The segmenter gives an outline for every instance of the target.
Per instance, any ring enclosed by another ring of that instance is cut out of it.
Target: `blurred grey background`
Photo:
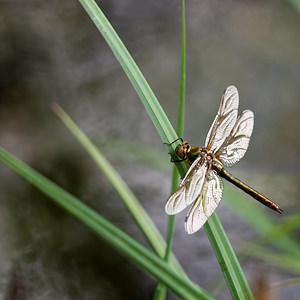
[[[165,235],[167,219],[163,206],[170,192],[171,166],[161,140],[130,83],[102,37],[77,1],[0,0],[0,145],[62,186],[141,242],[147,244],[112,188],[85,152],[51,110],[51,103],[57,102],[100,148],[134,192],[161,231]],[[299,188],[300,72],[300,15],[288,1],[191,1],[186,2],[187,66],[185,138],[194,145],[202,145],[217,111],[223,90],[230,84],[237,85],[240,95],[240,111],[251,108],[255,115],[255,125],[248,152],[243,159],[231,172],[267,195],[283,208],[286,216],[299,210]],[[155,281],[116,253],[76,221],[58,208],[26,182],[1,165],[0,170],[1,199],[0,204],[0,299],[151,299],[156,285]],[[122,39],[145,76],[173,125],[175,126],[179,85],[181,34],[181,1],[148,1],[144,0],[110,1],[105,0],[98,3]],[[190,278],[218,299],[231,299],[226,287],[219,287],[220,270],[204,231],[191,236],[185,234],[183,224],[185,212],[177,216],[174,238],[174,250]],[[255,237],[255,233],[226,207],[226,195],[217,212],[236,251],[241,243]],[[254,288],[257,274],[264,273],[267,282],[289,278],[289,274],[257,260],[250,260],[243,266],[249,281]],[[299,287],[289,287],[275,292],[278,298],[298,299]],[[139,145],[156,155],[158,163],[143,158],[135,159],[135,151],[141,152]],[[270,210],[269,214],[276,222],[281,219]],[[122,149],[122,143],[130,146]]]

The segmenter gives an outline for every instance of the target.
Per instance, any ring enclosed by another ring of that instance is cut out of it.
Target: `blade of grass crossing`
[[[101,10],[93,0],[78,0],[86,11],[104,38],[124,70],[132,85],[138,94],[161,138],[167,149],[167,151],[173,154],[176,146],[179,142],[170,144],[178,138],[173,128],[155,95],[150,87],[133,59],[123,43]],[[182,163],[176,163],[177,168],[182,177],[186,173],[188,168],[187,164],[184,162]]]
[[[182,31],[181,54],[181,59],[180,82],[179,99],[178,103],[177,124],[177,134],[180,138],[183,136],[184,120],[185,93],[186,66],[186,48],[185,25],[185,2],[186,1],[182,0]],[[173,231],[175,216],[169,216],[169,221],[167,237],[167,247],[165,256],[165,260],[168,262],[171,249],[171,245],[172,241]],[[172,179],[172,183],[171,192],[175,191],[177,187],[179,179],[179,174],[174,164]]]
[[[185,2],[186,1],[182,0],[182,11],[181,34],[181,61],[180,80],[179,99],[178,103],[177,124],[177,128],[176,132],[179,137],[183,137],[184,119],[185,96],[186,76],[186,45],[185,12]],[[167,236],[166,241],[167,245],[164,259],[168,263],[171,250],[172,242],[175,220],[175,215],[170,215],[168,218]],[[166,295],[166,286],[159,282],[154,296],[152,300],[161,300],[165,299]],[[172,179],[171,192],[174,192],[178,185],[179,178],[179,174],[175,165],[173,167]]]
[[[122,42],[101,10],[93,0],[78,0],[82,5],[93,21],[103,36],[120,63],[144,105],[158,132],[165,143],[170,143],[177,139],[176,134],[151,89],[129,53]],[[227,239],[220,239],[219,237],[215,237],[212,235],[221,228],[224,235],[224,231],[218,219],[219,218],[211,217],[204,227],[213,247],[214,251],[222,255],[219,248],[232,254],[232,248]],[[248,291],[248,294],[241,299],[251,299],[252,297],[248,284],[245,280],[237,280],[245,277],[239,265],[228,269],[229,274],[225,278],[230,286],[231,291],[236,288],[235,295],[242,291]],[[181,176],[184,176],[188,168],[187,163],[178,163],[176,165]],[[222,259],[228,267],[232,262],[227,259],[231,256],[225,253]],[[172,149],[173,153],[176,146],[176,142],[170,146],[166,145],[167,151]],[[233,262],[238,265],[238,262],[236,258]],[[233,278],[235,280],[228,280],[228,276]],[[219,246],[218,243],[225,243]],[[232,285],[232,281],[237,284]],[[236,273],[231,274],[231,271]]]
[[[131,83],[138,94],[150,116],[163,141],[167,143],[170,143],[177,138],[173,128],[169,122],[168,122],[164,112],[158,102],[153,92],[139,69],[126,48],[109,22],[94,0],[78,0],[82,5],[97,27],[108,44],[127,75]]]
[[[245,276],[234,252],[220,222],[217,222],[216,219],[218,219],[217,215],[214,213],[208,220],[204,226],[208,237],[217,259],[230,292],[233,299],[253,299],[252,293],[249,286]],[[209,222],[214,222],[214,226],[209,226]],[[215,224],[220,224],[219,229]]]
[[[111,184],[122,200],[124,204],[141,230],[153,249],[160,257],[164,257],[165,253],[166,244],[163,238],[149,216],[126,184],[105,158],[100,151],[77,126],[67,114],[58,105],[54,104],[53,108],[56,113],[64,123],[86,150],[94,160]],[[174,255],[172,253],[171,258],[171,264],[178,273],[184,275],[184,272]]]
[[[129,236],[99,215],[90,208],[52,182],[29,167],[15,157],[11,155],[0,147],[0,160],[9,167],[32,184],[56,203],[88,227],[115,249],[121,254],[156,278],[163,282],[177,295],[184,299],[212,299],[197,286],[176,273],[167,264]]]

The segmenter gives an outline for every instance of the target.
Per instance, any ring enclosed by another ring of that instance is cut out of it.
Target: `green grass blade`
[[[78,0],[82,5],[108,44],[121,65],[144,105],[158,132],[165,143],[169,143],[173,141],[177,138],[176,134],[155,96],[139,69],[115,31],[101,10],[93,0]],[[221,238],[225,236],[224,231],[218,219],[215,214],[206,223],[204,227],[213,247],[214,252],[223,259],[218,260],[222,262],[221,269],[227,271],[225,278],[230,291],[234,296],[239,295],[240,299],[251,299],[253,298],[248,284],[235,256],[231,246],[227,238]],[[181,176],[183,177],[188,168],[187,163],[176,164]],[[176,142],[170,146],[166,146],[169,151],[174,150],[176,146]],[[222,230],[222,234],[215,237],[214,235],[218,230]],[[224,256],[221,250],[225,251]],[[235,258],[231,260],[232,256]]]
[[[177,129],[176,131],[178,136],[181,137],[183,136],[184,126],[184,118],[185,98],[186,76],[186,39],[185,18],[185,2],[186,1],[182,0],[182,24],[181,26],[182,30],[181,35],[182,33],[181,40],[181,63],[180,78],[180,82],[179,99],[178,104],[177,125]]]
[[[88,138],[77,126],[67,114],[57,105],[52,105],[56,113],[64,123],[86,150],[92,158],[109,181],[122,200],[124,204],[141,230],[153,249],[160,257],[164,257],[165,254],[166,244],[163,238],[147,213],[123,180],[93,143]],[[171,264],[178,273],[184,275],[184,271],[172,253],[171,258]]]
[[[164,112],[158,102],[153,92],[144,77],[126,48],[109,22],[95,2],[92,0],[78,0],[91,18],[113,52],[120,64],[123,68],[131,83],[137,92],[154,124],[161,137],[164,142],[169,143],[177,138],[174,130],[170,123],[168,122]]]
[[[151,88],[123,43],[101,10],[97,5],[94,0],[78,0],[86,11],[104,38],[122,67],[135,90],[139,96],[143,104],[159,134],[169,153],[174,153],[175,146],[180,142],[168,145],[178,138],[173,128],[161,106]],[[187,171],[188,167],[187,163],[178,163],[177,166],[179,173],[183,176],[186,171]]]
[[[178,103],[177,124],[177,128],[176,132],[179,137],[183,137],[184,119],[185,96],[186,76],[186,50],[185,15],[185,2],[186,1],[182,0],[182,22],[181,31],[182,35],[181,42],[181,61],[180,80],[179,99]],[[164,260],[168,263],[171,250],[173,235],[175,220],[175,215],[170,215],[168,218],[167,236],[166,241],[167,245]],[[153,300],[161,300],[165,299],[166,295],[166,287],[159,281]],[[179,178],[179,174],[177,170],[175,164],[173,167],[172,181],[171,188],[171,192],[174,192],[178,185]]]
[[[49,197],[57,204],[68,212],[93,231],[107,243],[121,254],[141,268],[168,286],[168,288],[182,299],[212,299],[197,286],[176,273],[169,265],[115,226],[106,220],[90,208],[49,180],[1,148],[0,149],[0,160],[14,171],[24,178]]]
[[[230,292],[233,299],[253,299],[251,291],[245,276],[239,263],[234,251],[233,250],[222,226],[215,212],[208,220],[204,226],[208,237],[222,271],[223,275],[225,279]]]
[[[178,136],[181,137],[183,136],[184,120],[185,95],[185,91],[186,67],[186,48],[185,25],[185,2],[186,1],[182,0],[182,30],[181,53],[181,59],[180,82],[179,99],[178,103],[177,124],[177,129],[176,131]],[[169,220],[167,236],[167,247],[165,256],[165,260],[168,261],[169,255],[171,250],[171,246],[175,216],[169,216]],[[179,174],[175,166],[173,167],[172,182],[171,191],[173,192],[177,188],[179,179]]]

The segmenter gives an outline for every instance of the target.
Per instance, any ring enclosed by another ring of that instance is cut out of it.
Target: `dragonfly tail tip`
[[[280,208],[278,208],[277,211],[278,213],[282,214],[284,211]]]

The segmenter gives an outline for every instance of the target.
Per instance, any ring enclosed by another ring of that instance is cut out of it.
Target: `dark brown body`
[[[220,177],[222,177],[244,191],[245,192],[264,205],[280,213],[284,212],[278,206],[266,197],[256,191],[235,177],[226,170],[224,168],[222,164],[218,161],[216,156],[210,151],[205,148],[201,147],[191,147],[189,143],[184,141],[177,146],[175,150],[177,155],[182,159],[178,161],[188,160],[190,166],[200,155],[208,164],[208,168],[211,168],[217,172]]]
[[[241,189],[246,193],[252,196],[252,197],[266,206],[280,213],[282,213],[282,209],[281,209],[274,203],[266,197],[261,194],[235,177],[226,170],[224,168],[221,164],[217,163],[213,163],[213,169],[217,172],[220,177],[222,177],[236,186]]]

